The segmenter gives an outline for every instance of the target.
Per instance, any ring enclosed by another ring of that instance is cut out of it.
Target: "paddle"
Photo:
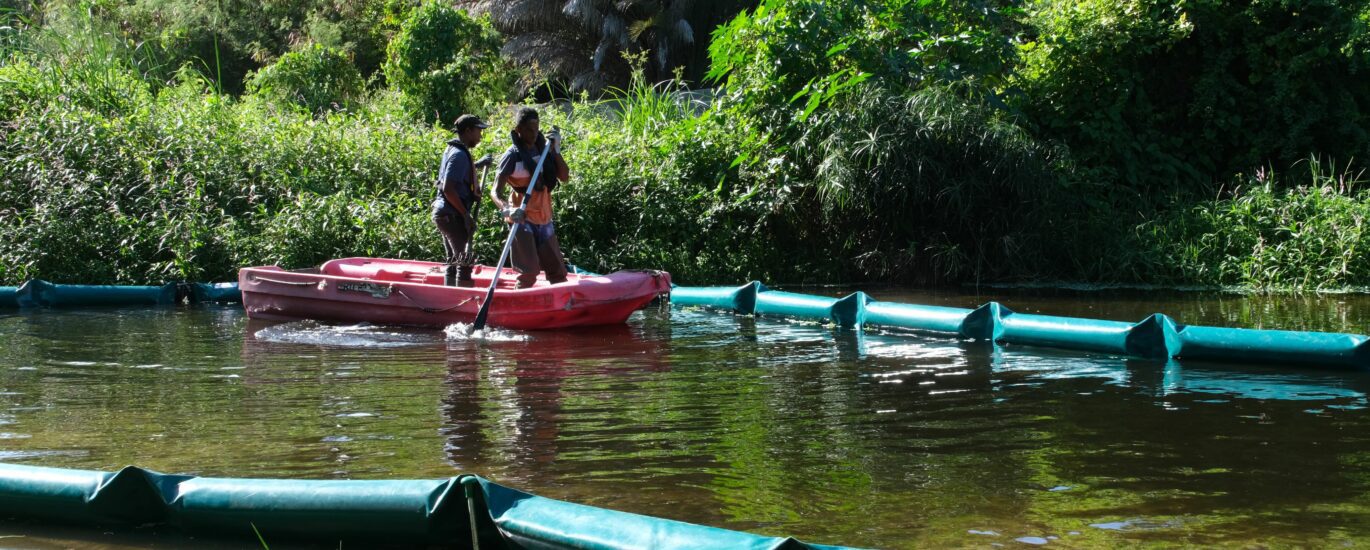
[[[474,163],[474,166],[482,168],[481,176],[476,186],[475,195],[476,200],[474,200],[469,213],[474,223],[477,218],[479,207],[482,201],[480,199],[484,190],[483,183],[488,179],[488,170],[493,160],[492,155],[486,155]],[[464,266],[469,266],[474,264],[474,256],[472,252],[472,247],[475,235],[474,224],[462,253],[460,263]]]
[[[499,275],[508,256],[514,239],[523,222],[515,222],[511,226],[510,232],[492,276],[485,300],[482,304],[472,325],[472,332],[480,330],[484,328],[499,279]],[[539,158],[528,187],[523,196],[522,204],[518,208],[526,208],[530,198],[535,191],[547,156],[555,146],[555,141],[548,140],[545,148]],[[557,126],[553,126],[552,135],[559,134]]]

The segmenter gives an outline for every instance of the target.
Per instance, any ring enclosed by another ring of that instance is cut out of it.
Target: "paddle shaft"
[[[471,253],[475,235],[475,230],[474,223],[477,219],[478,212],[481,201],[481,194],[484,190],[483,182],[487,181],[489,165],[483,167],[480,179],[476,186],[475,199],[470,209],[469,213],[473,222],[472,230],[468,236],[463,255],[463,259],[467,262],[472,262]]]
[[[503,266],[510,253],[511,246],[518,231],[524,222],[517,222],[512,224],[509,234],[493,273],[486,297],[473,323],[473,331],[480,330],[484,328]],[[535,191],[546,160],[554,146],[550,139],[537,163],[528,187],[523,196],[520,208],[526,208],[531,196]]]

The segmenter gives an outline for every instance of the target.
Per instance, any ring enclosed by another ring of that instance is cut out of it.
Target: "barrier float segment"
[[[762,549],[837,549],[842,547],[805,544],[790,538],[769,537],[598,508],[534,496],[471,474],[432,480],[305,480],[217,478],[164,474],[130,466],[115,473],[6,464],[0,464],[0,514],[87,524],[134,526],[166,523],[191,533],[237,538],[256,543],[258,532],[264,540],[360,541],[489,549],[540,548],[546,549],[719,548]]]
[[[174,303],[176,298],[176,284],[156,286],[75,285],[55,284],[40,280],[32,280],[15,290],[17,305],[21,307],[121,306],[136,305],[162,305]]]
[[[974,340],[1098,352],[1151,359],[1197,359],[1262,363],[1288,363],[1361,368],[1370,368],[1370,337],[1353,334],[1243,329],[1181,324],[1162,314],[1153,314],[1138,323],[1018,313],[994,301],[972,309],[879,302],[860,291],[839,299],[775,291],[756,281],[737,287],[676,287],[671,294],[672,305],[710,307],[744,314],[829,320],[837,326],[859,330],[869,325],[951,335]]]
[[[194,303],[220,302],[233,303],[241,302],[241,295],[237,283],[172,283],[156,286],[89,285],[58,284],[36,279],[17,287],[0,285],[0,308],[30,308],[41,307],[58,308],[112,306],[153,306],[174,304],[184,300]]]

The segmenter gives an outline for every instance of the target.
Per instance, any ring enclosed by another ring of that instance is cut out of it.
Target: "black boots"
[[[451,264],[445,265],[444,280],[444,286],[457,286],[457,278],[458,266]]]
[[[446,264],[444,272],[444,285],[451,287],[474,287],[474,282],[472,275],[474,266],[468,265]]]

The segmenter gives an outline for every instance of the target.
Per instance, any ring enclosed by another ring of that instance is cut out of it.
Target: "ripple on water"
[[[392,327],[372,325],[365,323],[349,325],[337,325],[325,324],[314,321],[296,321],[270,326],[257,331],[254,335],[257,340],[276,343],[284,343],[366,348],[392,348],[432,344],[435,339],[431,335],[416,331],[402,331]]]
[[[447,326],[444,331],[448,341],[488,341],[517,342],[529,340],[529,335],[522,332],[488,327],[478,331],[472,331],[472,324],[466,323],[456,323]]]
[[[89,454],[86,450],[43,450],[21,451],[10,451],[0,450],[0,461],[21,460],[48,457],[56,457],[60,456],[73,457],[85,456]]]

